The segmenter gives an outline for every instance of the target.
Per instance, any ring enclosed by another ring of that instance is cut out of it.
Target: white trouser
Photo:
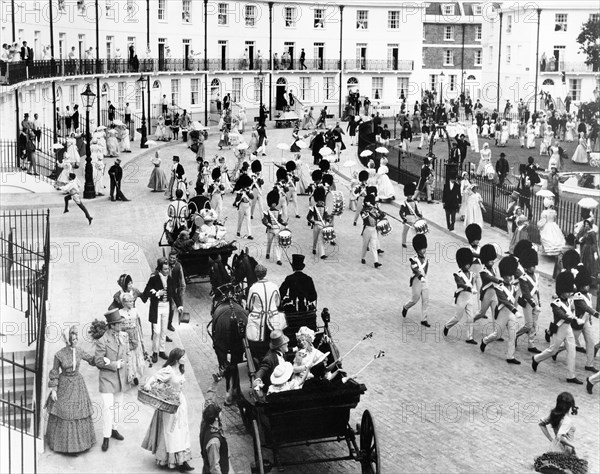
[[[250,218],[251,220],[250,209],[250,203],[245,203],[243,202],[239,204],[238,217],[237,233],[241,233],[242,223],[243,225],[244,220],[246,221],[247,231],[246,235],[251,236],[251,223]]]
[[[414,231],[414,226],[412,225],[417,219],[415,216],[411,215],[407,216],[406,215],[407,224],[403,224],[402,239],[402,244],[406,244],[409,231]]]
[[[556,334],[552,335],[550,346],[541,353],[533,357],[537,364],[551,357],[557,353],[563,341],[567,352],[567,364],[568,378],[575,378],[575,361],[576,355],[574,337],[572,329],[569,323],[563,323],[558,329]]]
[[[264,212],[264,208],[262,196],[258,191],[254,191],[254,197],[251,202],[251,215],[254,216],[255,209],[258,204],[258,206],[259,218],[260,216],[261,218]]]
[[[117,430],[120,415],[119,411],[123,404],[123,392],[119,392],[115,393],[100,393],[103,404],[102,410],[103,424],[103,438],[110,438],[113,430]]]
[[[540,312],[540,306],[538,303],[534,309],[529,303],[526,303],[525,307],[523,307],[523,313],[525,321],[525,325],[517,331],[516,337],[519,337],[523,334],[528,333],[528,347],[531,348],[535,347],[535,337],[537,333],[538,327],[538,320]],[[593,352],[593,346],[592,348],[592,354]]]
[[[504,330],[507,332],[507,352],[506,359],[509,360],[514,358],[515,350],[515,341],[517,329],[516,330],[517,324],[516,315],[511,312],[508,308],[504,307],[499,312],[496,322],[496,330],[492,333],[484,338],[482,342],[486,345],[502,337]]]
[[[411,289],[412,295],[410,300],[404,305],[404,309],[408,310],[409,309],[418,303],[419,299],[421,299],[422,305],[422,321],[427,321],[429,302],[429,289],[426,278],[421,279],[414,277],[412,282]]]
[[[283,222],[287,222],[289,218],[288,212],[288,208],[287,197],[283,196],[280,197],[280,202],[278,207],[281,211],[281,217]]]
[[[594,385],[600,382],[600,372],[599,372],[589,377],[588,381]]]
[[[577,340],[581,334],[583,334],[585,343],[586,353],[587,358],[586,361],[586,366],[592,366],[594,358],[594,344],[593,331],[592,326],[589,320],[587,320],[582,329],[573,331],[574,333],[574,339]]]
[[[274,252],[276,261],[281,261],[281,256],[282,252],[279,243],[278,234],[279,236],[279,230],[269,230],[267,233],[267,248],[266,253],[270,256],[272,244],[274,248]],[[275,240],[274,246],[273,240]]]
[[[325,255],[324,249],[324,245],[322,236],[322,232],[323,226],[319,223],[315,223],[313,226],[313,249],[319,257]]]
[[[362,210],[364,202],[364,196],[359,196],[356,200],[356,209],[353,222],[356,224],[360,216],[360,214]]]
[[[157,322],[152,324],[153,338],[152,343],[153,353],[164,352],[166,341],[170,306],[168,302],[159,302],[158,307]]]
[[[379,249],[378,233],[376,227],[366,226],[363,231],[362,236],[363,241],[362,250],[362,254],[361,259],[365,258],[367,251],[367,247],[371,250],[374,260],[374,262],[378,263],[378,254],[377,250]]]
[[[498,304],[498,301],[496,293],[493,287],[486,289],[483,296],[481,303],[481,307],[479,312],[477,313],[476,318],[486,316],[487,310],[491,308],[492,320],[493,322],[496,308]]]
[[[473,325],[474,303],[473,304],[474,294],[470,292],[464,291],[458,295],[455,305],[456,312],[454,317],[449,320],[444,326],[449,329],[458,323],[464,317],[466,317],[467,323],[467,340],[473,339]]]
[[[295,212],[296,215],[300,215],[297,197],[297,192],[295,188],[294,187],[290,187],[290,191],[288,195],[289,197],[289,203],[293,204]],[[289,210],[290,204],[288,204],[288,213],[289,215]]]

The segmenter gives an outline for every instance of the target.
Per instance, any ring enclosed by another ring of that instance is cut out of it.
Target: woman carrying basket
[[[157,465],[162,468],[177,469],[182,472],[194,470],[187,462],[192,459],[188,422],[188,412],[186,398],[182,390],[185,379],[184,375],[186,358],[184,349],[174,348],[171,352],[162,369],[148,379],[144,387],[146,392],[152,392],[158,386],[164,386],[161,390],[173,394],[178,393],[178,399],[179,405],[176,412],[172,414],[157,408],[142,443],[142,448],[152,451],[155,456]]]

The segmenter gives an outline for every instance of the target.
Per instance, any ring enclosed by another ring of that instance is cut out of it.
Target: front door
[[[292,42],[287,42],[283,44],[286,49],[287,47],[287,51],[289,56],[289,61],[290,63],[288,69],[292,70],[293,68],[294,70],[294,54],[295,44]]]
[[[276,110],[284,110],[285,106],[287,106],[287,101],[285,97],[287,87],[287,83],[285,79],[279,78],[276,85],[276,105],[275,103]]]
[[[220,48],[221,62],[221,70],[227,70],[227,41],[219,41]]]
[[[324,67],[324,44],[322,43],[315,43],[315,58],[317,63],[316,66],[317,69],[322,70]]]
[[[389,45],[388,48],[388,68],[392,70],[398,70],[399,49],[397,45]]]
[[[187,40],[183,40],[183,46],[184,62],[184,66],[185,70],[189,70],[189,64],[188,64],[190,52],[190,41],[189,39]]]

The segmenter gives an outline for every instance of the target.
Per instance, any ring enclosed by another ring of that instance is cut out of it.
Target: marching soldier
[[[314,205],[310,207],[308,215],[308,220],[313,229],[313,255],[317,255],[317,251],[321,259],[326,259],[327,257],[324,252],[323,235],[323,230],[326,228],[332,228],[330,223],[331,215],[325,204],[325,189],[319,185],[314,191],[312,197]]]
[[[557,354],[563,341],[566,348],[567,354],[567,367],[568,375],[567,382],[580,385],[584,383],[575,377],[575,356],[576,356],[574,335],[571,324],[575,319],[574,308],[572,297],[575,289],[575,278],[571,272],[565,270],[556,277],[556,292],[558,296],[551,304],[553,315],[553,322],[550,327],[551,345],[541,353],[532,357],[532,370],[537,371],[539,363]]]
[[[295,215],[296,218],[300,218],[298,202],[297,198],[297,194],[296,183],[298,183],[299,179],[295,172],[297,168],[295,161],[289,160],[286,164],[286,170],[288,174],[288,186],[289,190],[288,195],[288,201],[292,203],[296,214]]]
[[[523,334],[528,334],[528,352],[538,354],[542,352],[535,347],[535,338],[538,328],[538,320],[540,312],[539,278],[535,271],[535,269],[538,264],[538,253],[533,249],[528,249],[521,254],[520,263],[524,270],[522,274],[519,278],[519,284],[521,292],[521,296],[518,300],[519,305],[523,308],[523,312],[525,320],[525,325],[519,329],[516,335],[517,340]]]
[[[595,373],[599,372],[593,365],[595,350],[592,327],[591,317],[599,318],[600,313],[593,309],[591,296],[589,292],[592,281],[590,274],[585,268],[581,268],[575,278],[575,284],[578,290],[574,295],[573,299],[577,321],[573,326],[575,341],[583,333],[586,349],[586,359],[585,370]]]
[[[251,206],[251,219],[253,219],[256,205],[258,204],[259,212],[262,216],[264,209],[262,198],[262,188],[264,184],[264,180],[262,177],[262,166],[261,162],[257,158],[251,163],[252,179],[252,185],[250,189],[253,195]]]
[[[238,210],[238,216],[237,235],[239,238],[243,222],[246,220],[247,230],[247,238],[251,240],[253,239],[251,232],[251,223],[250,204],[254,197],[254,193],[250,191],[253,184],[252,178],[246,174],[241,174],[236,183],[234,189],[236,196],[234,201],[234,205]]]
[[[273,242],[273,240],[278,238],[279,233],[288,224],[282,218],[282,211],[277,209],[279,204],[280,196],[279,192],[275,188],[267,194],[267,200],[268,210],[264,211],[263,215],[262,222],[266,227],[267,237],[267,243],[266,260],[270,259],[270,253]],[[278,241],[276,241],[274,246],[276,261],[277,265],[282,265],[281,258],[281,248]]]
[[[480,310],[474,318],[474,322],[480,319],[488,319],[486,313],[490,307],[494,316],[498,303],[494,284],[501,284],[503,280],[497,276],[494,267],[494,263],[497,257],[497,253],[495,247],[491,244],[487,244],[481,247],[480,256],[483,266],[480,273],[480,277],[482,284],[480,291]]]
[[[453,274],[457,288],[454,294],[456,315],[445,324],[443,332],[444,336],[447,336],[450,329],[455,325],[465,316],[467,320],[467,338],[466,342],[470,344],[476,344],[473,338],[473,296],[475,292],[474,281],[474,275],[470,270],[473,260],[473,256],[469,248],[459,248],[456,253],[456,262],[459,268],[458,272]]]
[[[279,194],[279,208],[281,212],[283,220],[287,222],[289,220],[288,211],[288,200],[287,196],[289,189],[288,183],[289,179],[286,169],[278,168],[276,172],[276,178],[277,180],[274,186],[274,190],[275,188]]]
[[[363,240],[361,262],[362,264],[366,264],[365,256],[369,247],[374,257],[374,266],[376,269],[382,266],[378,259],[378,256],[381,251],[379,247],[377,225],[378,220],[382,218],[385,215],[377,208],[375,201],[375,196],[372,194],[367,194],[364,198],[363,208],[362,209],[360,215],[363,220],[363,227],[362,236]]]
[[[369,173],[365,170],[361,170],[358,176],[359,183],[354,190],[354,194],[358,197],[356,201],[356,205],[357,205],[353,223],[356,227],[358,218],[361,214],[363,207],[363,202],[366,192],[367,182],[369,178]]]
[[[429,261],[426,257],[427,241],[425,234],[418,234],[413,237],[412,245],[416,253],[414,258],[409,258],[411,269],[413,273],[410,279],[410,283],[412,296],[410,300],[403,306],[402,315],[405,319],[408,309],[417,304],[421,298],[422,304],[422,316],[421,325],[427,327],[431,327],[427,320],[429,303],[429,288],[427,282],[427,277]]]
[[[422,215],[417,206],[417,202],[413,199],[416,191],[416,185],[413,181],[404,185],[404,193],[406,200],[401,204],[399,213],[404,225],[402,235],[402,247],[407,249],[406,241],[409,230],[412,229],[415,222],[418,218],[422,218]]]

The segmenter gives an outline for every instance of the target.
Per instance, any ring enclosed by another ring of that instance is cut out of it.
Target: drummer
[[[267,247],[265,259],[270,260],[270,253],[274,238],[275,240],[274,251],[277,265],[282,265],[281,258],[281,248],[277,239],[281,230],[282,230],[287,226],[287,222],[284,221],[282,217],[282,211],[278,208],[280,197],[280,195],[277,189],[272,189],[267,195],[267,200],[268,210],[263,212],[262,223],[266,226],[267,238]]]
[[[326,226],[332,228],[330,221],[331,217],[330,210],[326,207],[325,202],[326,193],[324,187],[318,185],[315,189],[311,198],[315,204],[309,208],[308,220],[313,229],[313,255],[317,255],[319,253],[320,258],[324,260],[328,257],[325,254],[323,240],[323,230]]]
[[[359,217],[363,207],[363,199],[366,195],[367,182],[369,178],[369,173],[365,170],[361,170],[358,176],[359,183],[352,192],[357,196],[356,203],[356,210],[354,218],[353,225],[356,226],[358,218]]]
[[[288,194],[288,201],[294,206],[295,214],[295,218],[300,218],[298,202],[297,197],[297,191],[296,186],[300,178],[296,175],[297,167],[296,162],[290,159],[285,165],[288,176],[288,183],[287,185],[289,189]]]
[[[414,199],[414,197],[416,190],[416,184],[413,182],[409,182],[404,187],[404,192],[406,199],[401,205],[399,213],[404,225],[402,235],[402,247],[407,248],[406,242],[409,230],[414,228],[414,224],[417,219],[422,219],[422,214],[418,208],[417,203]]]
[[[325,203],[327,208],[333,211],[335,198],[333,192],[335,188],[333,175],[323,172],[322,182],[323,186],[326,192]],[[335,217],[332,212],[331,219],[331,225],[334,226]],[[336,244],[335,239],[330,241],[330,244],[335,246]],[[327,160],[323,160],[322,163]]]
[[[375,196],[372,194],[367,194],[364,198],[364,204],[360,215],[363,220],[363,229],[362,236],[363,240],[361,262],[362,264],[366,264],[365,256],[369,247],[374,257],[374,266],[376,269],[382,266],[378,259],[378,255],[383,252],[379,247],[377,223],[385,215],[377,208],[375,201]]]
[[[288,202],[289,182],[288,184],[289,179],[287,170],[283,168],[278,168],[276,172],[276,178],[277,180],[273,188],[279,193],[279,208],[282,214],[283,220],[287,222],[289,220],[288,211]]]
[[[313,279],[302,271],[305,267],[305,256],[300,254],[293,254],[292,257],[291,265],[294,272],[286,277],[279,289],[281,298],[281,310],[286,313],[299,312],[316,311],[317,306],[317,294]]]

